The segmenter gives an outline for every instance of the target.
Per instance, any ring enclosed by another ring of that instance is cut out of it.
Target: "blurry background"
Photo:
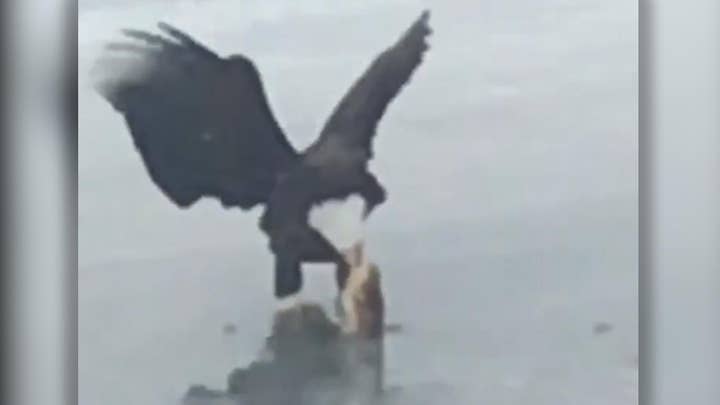
[[[230,368],[253,360],[268,329],[272,308],[272,257],[256,224],[259,212],[226,211],[214,200],[204,200],[188,211],[176,209],[151,182],[120,117],[91,88],[91,68],[105,41],[117,38],[120,27],[152,29],[159,19],[174,24],[224,54],[241,52],[256,60],[276,116],[297,149],[312,141],[337,101],[377,53],[393,42],[425,6],[432,10],[431,50],[412,82],[394,102],[380,125],[373,168],[389,190],[389,201],[371,217],[369,234],[370,254],[383,270],[389,321],[403,324],[403,332],[388,339],[388,383],[406,388],[409,396],[436,395],[436,403],[589,404],[632,404],[637,402],[638,328],[638,22],[637,4],[623,0],[535,1],[347,1],[161,1],[81,0],[78,17],[79,137],[79,384],[80,405],[173,404],[192,382],[221,387]],[[307,269],[309,296],[328,302],[332,299],[332,273],[325,268]],[[221,333],[226,322],[239,325],[235,336]]]

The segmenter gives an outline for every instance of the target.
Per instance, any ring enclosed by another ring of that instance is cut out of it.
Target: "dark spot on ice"
[[[390,334],[395,334],[400,333],[403,331],[403,327],[401,324],[397,323],[389,323],[385,325],[385,333]]]
[[[228,323],[224,325],[222,330],[225,335],[232,335],[236,333],[237,331],[237,327],[236,325],[231,323]]]
[[[596,322],[593,328],[593,332],[596,336],[597,335],[605,334],[613,330],[613,325],[607,322]]]

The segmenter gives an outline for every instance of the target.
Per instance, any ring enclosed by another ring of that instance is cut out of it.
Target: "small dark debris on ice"
[[[224,335],[234,335],[237,331],[237,327],[235,324],[231,323],[228,323],[224,325],[222,330]]]
[[[593,333],[596,335],[600,335],[608,333],[613,330],[613,325],[607,322],[596,322],[593,328]]]

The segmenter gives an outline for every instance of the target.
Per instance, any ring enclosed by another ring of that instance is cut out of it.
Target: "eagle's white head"
[[[308,216],[308,224],[319,232],[337,249],[342,252],[347,250],[363,240],[364,236],[364,226],[366,207],[366,202],[359,194],[351,194],[344,199],[332,199],[323,201],[313,206],[310,210]]]

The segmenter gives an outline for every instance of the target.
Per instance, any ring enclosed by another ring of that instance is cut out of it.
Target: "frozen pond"
[[[389,201],[371,217],[369,234],[371,254],[383,272],[390,321],[404,324],[402,333],[388,337],[388,384],[405,388],[413,405],[419,396],[434,404],[637,404],[638,309],[637,130],[638,120],[637,3],[625,0],[345,1],[212,1],[156,1],[80,0],[79,29],[79,182],[80,275],[79,280],[80,405],[173,405],[192,382],[222,387],[229,369],[253,360],[268,330],[272,308],[272,258],[257,224],[259,212],[226,211],[209,199],[188,210],[177,209],[150,181],[120,117],[91,89],[87,73],[103,44],[124,27],[150,28],[160,19],[178,26],[224,54],[241,52],[256,60],[277,118],[297,149],[311,142],[338,99],[377,53],[387,46],[427,6],[432,12],[431,49],[411,84],[391,106],[380,126],[373,169],[389,191]],[[329,303],[333,295],[331,271],[310,268],[308,294]],[[241,326],[231,337],[221,332],[228,321]],[[612,326],[605,333],[595,334],[595,325],[604,322]]]

